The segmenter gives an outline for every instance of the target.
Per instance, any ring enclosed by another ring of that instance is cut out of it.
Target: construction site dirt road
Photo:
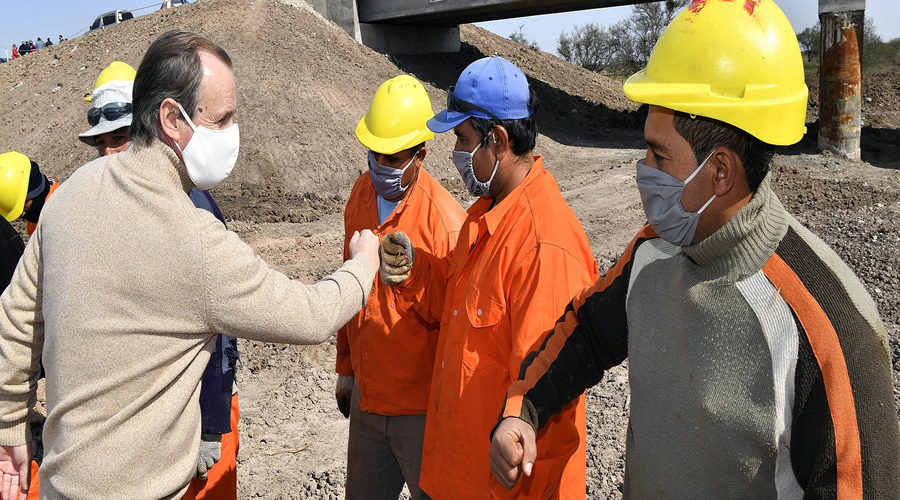
[[[310,10],[303,1],[255,0],[201,0],[189,6],[158,12],[42,50],[0,66],[0,151],[19,150],[37,161],[44,172],[63,180],[97,153],[78,141],[77,134],[86,130],[84,98],[101,69],[115,59],[137,67],[144,51],[157,36],[173,27],[196,30],[225,46],[235,63],[242,142],[237,168],[227,182],[213,191],[230,225],[266,261],[291,277],[312,283],[340,266],[343,234],[342,211],[354,179],[366,169],[366,152],[352,133],[380,82],[407,71],[426,83],[436,111],[442,108],[445,92],[468,63],[484,55],[501,54],[525,71],[542,102],[537,117],[541,133],[537,148],[584,227],[602,271],[610,266],[645,220],[634,180],[634,162],[643,157],[642,112],[622,95],[620,83],[471,26],[462,26],[462,53],[394,58],[370,51]],[[895,404],[900,396],[900,194],[900,73],[865,75],[861,164],[816,152],[817,81],[810,81],[809,133],[803,141],[775,156],[772,184],[789,211],[836,250],[866,285],[887,325],[894,370]],[[334,340],[319,346],[301,347],[240,341],[241,361],[238,377],[241,411],[238,498],[343,498],[348,425],[335,404]],[[624,468],[624,438],[628,416],[627,363],[611,371],[588,395],[588,498],[619,498]],[[450,161],[452,134],[442,134],[430,143],[426,168],[466,206],[472,202]]]

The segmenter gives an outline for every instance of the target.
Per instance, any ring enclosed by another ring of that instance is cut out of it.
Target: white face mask
[[[175,143],[181,153],[189,176],[196,186],[202,190],[211,189],[221,184],[231,173],[235,165],[239,150],[240,141],[238,123],[221,130],[214,130],[201,126],[195,126],[188,114],[180,104],[176,103],[185,119],[195,133],[184,150]]]
[[[472,196],[480,196],[486,198],[490,198],[490,186],[499,166],[499,160],[496,161],[494,168],[490,177],[487,181],[481,181],[475,176],[473,163],[474,155],[484,142],[480,142],[471,152],[456,150],[452,151],[452,161],[460,174],[468,190]],[[492,131],[488,137],[493,133]]]

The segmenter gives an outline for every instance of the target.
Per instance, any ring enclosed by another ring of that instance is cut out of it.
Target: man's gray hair
[[[198,33],[180,30],[173,30],[163,34],[152,43],[140,63],[133,86],[132,122],[129,135],[136,148],[149,146],[155,138],[163,138],[160,120],[160,105],[167,98],[171,98],[180,104],[193,117],[196,111],[197,96],[203,75],[199,52],[205,51],[217,57],[233,69],[230,57],[223,48]]]

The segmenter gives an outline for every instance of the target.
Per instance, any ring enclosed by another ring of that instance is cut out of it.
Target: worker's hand
[[[32,455],[30,442],[22,445],[12,446],[0,446],[0,499],[5,500],[26,500],[31,481],[31,459]]]
[[[368,257],[373,266],[378,267],[379,263],[379,257],[378,252],[379,244],[377,236],[368,229],[361,231],[355,231],[349,243],[349,250],[351,259],[361,253]]]
[[[354,376],[349,376],[339,375],[336,385],[335,392],[338,408],[345,418],[349,418],[351,406],[352,393],[355,380]]]
[[[201,434],[200,451],[197,466],[197,477],[204,480],[208,479],[208,471],[220,460],[221,454],[221,434],[211,434]]]
[[[407,235],[401,231],[397,231],[385,235],[382,240],[380,250],[381,263],[380,268],[380,273],[382,281],[388,285],[397,285],[408,279],[413,265],[414,253],[411,241]]]
[[[522,471],[527,476],[531,475],[532,467],[536,457],[536,438],[534,429],[523,420],[513,417],[507,417],[500,423],[494,433],[491,446],[491,469],[494,476],[505,488],[510,489],[515,485],[521,476]]]

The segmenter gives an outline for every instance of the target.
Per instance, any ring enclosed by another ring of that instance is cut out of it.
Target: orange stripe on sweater
[[[657,236],[650,226],[646,225],[637,234],[626,249],[623,255],[607,273],[593,284],[585,288],[572,299],[573,310],[566,313],[562,321],[557,323],[549,333],[550,337],[545,346],[527,369],[524,379],[513,384],[510,388],[507,395],[507,401],[502,417],[520,417],[524,395],[533,388],[543,375],[547,373],[551,364],[556,360],[560,352],[578,324],[577,312],[591,295],[607,289],[616,279],[622,275],[624,268],[633,258],[634,248],[639,240],[653,238]]]
[[[841,499],[862,499],[862,487],[861,445],[854,400],[847,367],[835,329],[824,311],[791,268],[777,255],[773,255],[762,269],[764,273],[781,294],[796,315],[806,333],[815,357],[823,374],[825,389],[834,429],[837,476],[837,497]]]

